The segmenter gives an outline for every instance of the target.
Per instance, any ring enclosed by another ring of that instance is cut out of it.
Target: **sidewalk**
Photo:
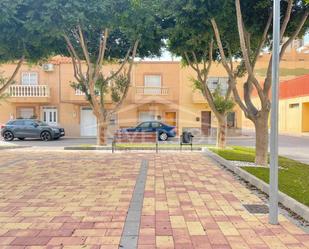
[[[46,152],[42,153],[16,150],[0,152],[2,160],[0,166],[0,248],[88,248],[115,249],[127,239],[136,240],[138,247],[126,247],[130,249],[180,248],[184,249],[199,248],[203,249],[248,248],[260,249],[265,248],[309,248],[309,236],[280,214],[280,226],[269,226],[266,214],[252,215],[244,208],[242,204],[264,204],[261,200],[233,178],[230,174],[215,165],[201,153],[164,153],[160,154],[124,153],[109,154],[100,152]],[[145,175],[141,174],[142,163],[147,161],[147,170]],[[145,186],[136,184],[137,177],[141,181],[145,181]],[[137,207],[140,199],[143,206]],[[131,233],[136,230],[136,234]]]

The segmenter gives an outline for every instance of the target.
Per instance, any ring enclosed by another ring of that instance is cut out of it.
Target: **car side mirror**
[[[39,125],[37,123],[33,123],[33,125],[36,129]]]

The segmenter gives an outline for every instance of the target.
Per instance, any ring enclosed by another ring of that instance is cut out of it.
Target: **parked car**
[[[28,119],[17,119],[8,122],[7,124],[1,126],[1,135],[5,141],[11,141],[15,138],[22,140],[26,138],[39,138],[44,141],[47,141],[59,139],[61,137],[65,136],[65,132],[63,128],[51,126],[43,122],[38,120]]]
[[[147,122],[143,122],[136,126],[137,127],[123,129],[122,131],[133,132],[157,132],[159,140],[164,141],[168,140],[168,138],[177,136],[176,135],[176,128],[175,126],[171,126],[157,121],[151,121]]]

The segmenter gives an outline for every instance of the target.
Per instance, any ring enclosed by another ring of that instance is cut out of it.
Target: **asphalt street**
[[[279,154],[305,163],[309,163],[309,136],[299,136],[279,135]],[[62,139],[55,141],[44,142],[39,140],[30,140],[20,141],[16,140],[9,142],[0,141],[0,145],[8,145],[31,146],[36,148],[47,149],[58,149],[62,147],[71,146],[88,145],[92,145],[96,144],[96,138],[62,138]],[[239,137],[231,137],[227,138],[227,144],[230,145],[251,146],[255,146],[255,138],[253,133],[248,133],[243,136]],[[196,138],[194,142],[201,144],[207,144],[211,145],[215,144],[215,138],[200,139]],[[173,141],[167,142],[178,144],[178,140],[174,139]]]

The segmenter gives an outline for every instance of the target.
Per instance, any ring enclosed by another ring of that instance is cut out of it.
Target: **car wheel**
[[[44,141],[50,141],[51,140],[51,136],[50,132],[46,131],[45,131],[41,133],[41,140]]]
[[[169,138],[168,137],[167,133],[163,132],[161,133],[160,133],[159,138],[161,141],[165,141]]]
[[[18,139],[22,141],[26,139],[24,138],[19,137]]]
[[[3,136],[5,141],[12,141],[14,138],[14,136],[12,132],[11,131],[7,131],[5,132],[4,132]]]

